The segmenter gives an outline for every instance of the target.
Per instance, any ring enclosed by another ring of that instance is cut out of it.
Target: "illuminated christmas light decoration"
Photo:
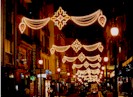
[[[88,26],[92,24],[98,20],[98,22],[103,28],[105,25],[106,21],[106,17],[103,15],[101,10],[97,10],[97,11],[91,14],[83,16],[71,16],[67,15],[65,11],[60,7],[59,8],[52,17],[50,17],[42,19],[30,19],[26,17],[23,17],[20,24],[19,25],[19,29],[22,34],[26,29],[27,26],[32,29],[37,30],[42,28],[47,25],[50,20],[54,22],[54,23],[59,29],[60,31],[64,26],[64,24],[65,26],[68,20],[72,20],[75,23],[80,26]],[[81,48],[83,48],[88,51],[93,51],[97,49],[101,52],[103,51],[103,47],[100,42],[93,45],[83,45],[77,40],[76,39],[72,45],[63,46],[59,46],[53,45],[51,49],[50,50],[51,54],[54,54],[55,51],[60,52],[64,52],[66,51],[71,47],[77,54],[78,52]],[[91,61],[98,60],[100,63],[101,61],[101,57],[94,57],[86,56],[82,53],[80,54],[79,55],[79,56],[75,57],[71,57],[67,58],[69,57],[66,58],[71,62],[77,59],[79,59],[82,63],[85,59],[86,58]],[[96,65],[98,68],[100,64],[95,63],[95,65],[93,64],[87,63],[87,61],[85,62],[80,66],[85,66],[83,67],[88,68],[88,66],[94,67],[95,69]],[[87,68],[86,70],[82,72],[85,74],[88,74],[89,78],[91,78],[90,75],[90,74],[94,72],[94,74],[97,74],[98,69],[94,70],[91,70],[90,68],[89,72]],[[79,65],[78,69],[80,67]],[[66,62],[66,59],[65,60]]]
[[[83,75],[82,79],[83,78],[85,79],[88,78],[92,78],[87,75]],[[90,74],[90,76],[91,76],[91,75]]]
[[[63,56],[62,61],[64,64],[67,60],[69,62],[73,62],[78,58],[76,57],[71,57]]]
[[[92,24],[98,20],[98,23],[103,27],[104,27],[106,22],[106,18],[103,14],[101,10],[100,9],[95,12],[91,14],[83,16],[71,16],[71,20],[76,24],[80,26],[88,26]]]
[[[77,38],[71,45],[61,46],[52,45],[52,48],[50,50],[51,54],[54,54],[55,51],[59,52],[63,52],[67,51],[71,46],[73,50],[77,53],[82,47],[86,50],[89,51],[93,51],[97,49],[101,52],[103,51],[103,47],[101,43],[101,42],[96,43],[92,45],[82,45],[78,40]],[[100,59],[99,58],[99,60],[100,60]]]
[[[51,19],[59,29],[60,31],[65,24],[66,26],[66,23],[70,18],[71,17],[66,14],[66,10],[65,12],[60,6],[58,10],[56,11],[58,12],[54,12],[56,13],[51,17]]]
[[[23,17],[20,24],[19,25],[19,29],[22,34],[25,30],[26,29],[26,25],[30,28],[36,30],[43,28],[46,24],[47,26],[47,24],[50,20],[50,18],[49,17],[44,19],[30,19],[26,17]]]
[[[98,22],[103,28],[105,25],[107,20],[105,14],[104,16],[101,9],[100,11],[100,9],[91,14],[83,16],[69,16],[69,15],[65,13],[67,12],[63,10],[62,7],[59,7],[59,8],[52,17],[48,17],[43,19],[30,19],[26,17],[23,17],[21,23],[19,25],[19,29],[21,32],[22,34],[25,31],[26,25],[30,28],[35,30],[40,29],[45,26],[47,25],[50,20],[54,22],[54,24],[60,29],[58,30],[63,30],[61,29],[65,26],[63,25],[66,25],[68,20],[71,20],[76,24],[80,26],[88,26],[94,23],[98,20]]]
[[[19,29],[22,34],[24,32],[26,28],[26,24],[23,22],[22,21],[19,25]]]
[[[78,56],[77,58],[81,61],[79,62],[83,62],[86,58],[86,56],[81,52]]]
[[[84,65],[82,64],[73,64],[72,67],[72,69],[79,68],[80,68]]]
[[[60,46],[52,45],[52,48],[50,50],[51,54],[54,54],[56,50],[58,52],[63,52],[67,51],[70,47],[70,45],[64,46]]]
[[[86,69],[84,70],[77,70],[76,76],[77,75],[84,75],[88,74],[87,70]]]
[[[101,66],[102,65],[98,62],[99,63],[95,63],[91,64],[93,63],[89,63],[86,61],[82,64],[74,64],[72,65],[72,69],[79,68],[81,68],[83,65],[86,69],[87,68],[90,66],[93,68],[97,68],[96,67],[100,68]],[[89,71],[90,71],[90,70],[89,69]]]
[[[79,69],[83,66],[87,69],[85,70],[77,70],[79,71],[75,74],[79,76],[77,77],[85,77],[82,75],[88,75],[88,76],[91,80],[88,81],[92,81],[99,82],[97,81],[101,79],[99,79],[91,78],[91,75],[97,75],[97,77],[100,73],[100,69],[101,65],[102,64],[98,63],[101,62],[101,58],[102,59],[99,54],[95,56],[86,56],[81,52],[78,56],[74,57],[69,57],[65,56],[62,58],[62,62],[65,63],[66,61],[70,62],[74,62],[77,59],[79,59],[80,62],[82,62],[86,59],[88,59],[90,61],[96,61],[96,60],[100,61],[96,63],[89,63],[86,61],[82,64],[74,64],[72,65],[72,69],[78,68]],[[52,48],[50,50],[51,54],[54,54],[56,50],[58,52],[64,52],[66,51],[71,47],[77,54],[78,52],[81,48],[83,48],[88,51],[93,51],[97,49],[101,52],[103,51],[103,47],[101,43],[101,42],[96,43],[91,45],[82,45],[78,40],[77,38],[71,45],[61,46],[52,45]],[[91,70],[90,68],[91,66]]]
[[[84,81],[93,82],[98,82],[99,80],[98,75],[87,74],[86,71],[87,70],[78,70],[77,74],[76,74],[78,77],[78,79],[83,79]]]
[[[98,79],[98,75],[91,75],[91,79],[94,81],[96,81]]]
[[[103,51],[103,47],[101,43],[102,42],[98,42],[98,43],[91,45],[82,45],[83,48],[88,51],[93,51],[97,49],[98,48],[101,53]]]
[[[105,16],[106,15],[100,15],[98,18],[98,22],[103,28],[105,25],[107,20]]]
[[[71,45],[72,49],[77,53],[82,47],[82,45],[78,40],[77,38]]]
[[[69,62],[73,62],[77,59],[81,60],[79,61],[82,62],[86,59],[88,59],[90,61],[94,61],[99,60],[97,61],[101,62],[101,58],[102,59],[99,54],[94,56],[85,56],[82,52],[76,57],[71,57],[63,56],[62,61],[64,64],[67,60]]]
[[[91,69],[91,73],[94,74],[100,74],[100,69]]]
[[[96,68],[96,67],[100,68],[101,66],[101,65],[98,61],[97,63],[93,64],[95,63],[91,64],[89,62],[89,66],[93,67],[91,68]]]
[[[100,73],[100,69],[92,69],[88,68],[84,70],[78,70],[76,74],[79,75],[88,75],[86,74],[91,75],[89,74],[94,75],[99,75]]]

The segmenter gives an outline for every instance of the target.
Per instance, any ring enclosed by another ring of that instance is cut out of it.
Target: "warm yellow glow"
[[[104,15],[100,15],[98,18],[98,22],[103,28],[105,25],[107,20],[105,16]]]
[[[43,64],[43,60],[38,60],[38,62],[41,66]]]
[[[71,20],[76,24],[80,26],[88,26],[94,23],[98,20],[98,22],[103,28],[105,25],[106,21],[106,17],[103,15],[101,10],[100,9],[91,14],[83,16],[71,16]]]
[[[101,71],[101,74],[103,74],[103,71]]]
[[[100,69],[104,70],[106,68],[104,66]]]
[[[104,62],[108,62],[108,57],[104,57]]]
[[[97,61],[101,62],[101,58],[99,54],[94,56],[86,56],[81,52],[78,56],[74,57],[69,57],[65,56],[62,58],[62,62],[65,63],[66,61],[71,62],[73,62],[77,59],[79,59],[80,62],[82,62],[86,59],[88,59],[90,61],[94,61],[99,60]]]
[[[93,51],[97,49],[101,52],[102,52],[104,48],[101,42],[96,43],[91,45],[82,45],[78,40],[77,38],[71,45],[61,46],[52,45],[52,48],[50,50],[51,54],[54,54],[55,51],[60,52],[64,52],[70,48],[71,47],[76,53],[82,48],[83,48],[88,51]],[[100,60],[100,59],[99,58],[99,60]]]
[[[57,72],[60,72],[62,70],[59,68],[57,68]]]
[[[23,22],[22,21],[19,25],[19,29],[21,33],[22,35],[23,33],[24,32],[26,28],[26,24]]]
[[[60,31],[62,29],[65,24],[66,26],[66,22],[70,19],[70,15],[69,17],[64,10],[60,7],[59,8],[57,11],[58,12],[54,12],[56,13],[51,17],[51,19],[59,29]]]
[[[104,27],[107,20],[105,16],[103,14],[101,9],[100,11],[100,9],[91,14],[83,16],[68,16],[70,15],[66,14],[66,10],[65,12],[60,6],[59,8],[52,17],[48,17],[43,19],[30,19],[26,17],[23,17],[21,23],[19,25],[19,29],[21,32],[22,34],[25,31],[26,27],[27,26],[32,29],[36,30],[40,29],[45,26],[47,25],[50,20],[54,22],[54,23],[59,29],[60,31],[64,26],[65,25],[66,25],[68,20],[71,20],[76,24],[80,26],[88,26],[96,22],[97,20],[99,24],[103,27]]]
[[[68,71],[67,76],[70,76],[70,73]]]
[[[76,78],[76,75],[73,75],[73,78]]]
[[[93,64],[86,61],[84,63],[80,64],[74,64],[72,65],[72,69],[79,68],[81,68],[83,66],[86,68],[90,67],[89,66],[93,68],[97,68],[96,67],[100,68],[101,66],[101,64],[99,62],[95,63],[93,63]]]
[[[113,36],[117,36],[119,33],[119,29],[116,27],[112,27],[110,31],[111,31],[111,35]]]

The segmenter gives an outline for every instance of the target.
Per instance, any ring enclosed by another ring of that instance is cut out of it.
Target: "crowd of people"
[[[58,90],[57,92],[55,88],[51,87],[52,88],[52,92],[49,97],[55,97],[52,95],[57,95],[57,97],[59,92],[60,92],[60,95],[68,97],[66,96],[68,96],[75,93],[79,96],[77,97],[107,97],[106,94],[107,96],[107,91],[104,90],[107,90],[103,88],[102,90],[97,83],[92,83],[87,86],[83,85],[83,84],[76,86],[75,86],[71,84],[71,86],[70,87],[66,87],[62,85],[60,88],[60,90],[58,93]]]

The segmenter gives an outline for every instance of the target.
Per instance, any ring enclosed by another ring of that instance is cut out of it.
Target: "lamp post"
[[[108,69],[107,68],[107,64],[105,65],[106,67],[106,89],[107,87],[107,75]],[[106,62],[108,62],[108,57],[104,57],[104,62],[108,63]]]
[[[60,81],[59,83],[60,73],[61,69],[59,68],[57,68],[58,76],[58,82],[59,86],[58,84],[59,88],[58,87],[59,91],[58,90],[59,94],[59,97],[60,97]]]
[[[115,89],[114,96],[117,97],[118,97],[117,84],[117,46],[116,42],[117,44],[116,39],[116,35],[117,37],[119,33],[119,29],[116,27],[112,27],[110,31],[111,31],[111,35],[112,35],[114,39],[113,40],[114,44],[113,42],[113,53],[114,57],[113,55],[114,59],[114,67],[115,75],[114,79],[115,77],[115,81],[114,88],[115,88],[114,91]]]
[[[38,62],[40,66],[40,97],[42,97],[42,76],[41,67],[43,64],[43,60],[39,59],[41,60],[38,60]]]

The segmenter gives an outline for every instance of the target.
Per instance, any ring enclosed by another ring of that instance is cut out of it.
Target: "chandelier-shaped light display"
[[[88,82],[96,82],[99,83],[100,79],[102,78],[103,74],[101,73],[102,71],[100,69],[99,67],[101,67],[100,63],[96,63],[95,65],[94,64],[91,64],[91,67],[98,67],[98,68],[95,69],[87,67],[87,66],[90,65],[90,64],[89,65],[87,61],[84,64],[88,64],[88,65],[86,65],[87,68],[85,70],[81,70],[79,69],[79,70],[78,69],[76,74],[78,76],[79,79],[81,78],[81,79],[84,79],[84,81],[88,81]],[[72,68],[81,68],[82,66],[84,66],[83,64],[82,65],[81,64],[79,65],[79,64],[76,64],[76,67],[75,64],[73,66]],[[94,65],[94,66],[93,65]],[[99,66],[99,67],[98,67]]]
[[[100,54],[93,56],[85,56],[82,52],[76,57],[71,57],[63,56],[62,61],[64,64],[67,60],[69,62],[73,62],[77,59],[81,60],[79,61],[82,62],[86,59],[88,59],[90,61],[94,61],[98,60],[100,63],[102,58],[101,59]]]
[[[64,11],[60,6],[59,8],[52,17],[48,17],[43,19],[30,19],[26,17],[23,17],[20,24],[19,25],[19,29],[22,34],[25,30],[27,25],[30,28],[35,30],[40,29],[45,26],[47,25],[50,20],[54,22],[54,24],[60,29],[58,30],[63,30],[61,29],[65,26],[63,25],[66,25],[68,20],[71,20],[76,24],[80,26],[88,26],[94,23],[98,20],[98,22],[103,28],[105,25],[107,20],[105,16],[105,14],[104,16],[101,9],[100,11],[100,9],[91,14],[83,16],[68,16],[70,15],[66,14],[66,11]]]
[[[98,76],[96,75],[91,75],[91,77],[86,77],[82,78],[85,80],[83,81],[93,82],[97,82],[98,80]]]
[[[79,79],[83,79],[84,81],[93,82],[98,82],[99,80],[98,75],[95,74],[95,75],[90,74],[90,71],[88,74],[88,70],[78,70],[76,74],[78,78]]]
[[[101,42],[96,43],[92,45],[82,45],[78,40],[77,38],[71,45],[61,46],[52,45],[52,48],[50,50],[51,54],[54,54],[56,50],[58,52],[63,52],[67,51],[70,47],[77,53],[81,48],[83,48],[88,51],[93,51],[97,49],[99,49],[100,53],[101,52],[103,51],[103,47],[101,43]]]
[[[100,80],[101,76],[100,74],[101,70],[100,72],[101,64],[100,64],[102,57],[101,59],[100,54],[93,56],[85,56],[82,51],[78,56],[73,57],[63,56],[62,61],[63,63],[67,62],[65,61],[72,62],[76,61],[77,58],[81,63],[82,64],[74,64],[72,65],[72,69],[76,69],[74,68],[80,69],[81,68],[84,66],[87,69],[83,70],[80,70],[80,74],[79,75],[78,72],[79,74],[79,70],[78,71],[77,75],[78,73],[78,76],[82,76],[83,79],[84,75],[88,75],[89,78],[88,79],[89,82],[93,81],[98,82],[96,81]],[[95,50],[97,49],[101,52],[103,51],[103,47],[101,42],[96,43],[91,45],[86,45],[80,44],[82,43],[77,40],[79,39],[76,39],[71,45],[61,46],[59,46],[53,45],[51,49],[50,50],[51,54],[53,54],[56,52],[54,51],[59,52],[64,52],[68,50],[70,48],[71,48],[76,52],[74,53],[78,53],[81,49],[82,48],[83,48],[87,51],[91,51],[90,52]],[[93,64],[89,62],[85,61],[86,62],[82,63],[86,58],[89,61],[93,62]],[[94,75],[97,75],[97,78],[92,77],[90,77]],[[95,62],[97,63],[94,63]]]

